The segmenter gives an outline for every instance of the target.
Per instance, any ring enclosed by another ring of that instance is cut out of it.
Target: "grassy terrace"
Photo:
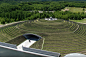
[[[23,24],[19,26],[19,28],[25,30],[25,31],[29,31],[29,32],[37,34],[43,37],[43,39],[46,39],[44,41],[43,48],[39,48],[43,46],[42,45],[43,41],[41,40],[40,40],[33,45],[32,44],[31,48],[35,48],[45,50],[57,52],[62,53],[60,54],[64,55],[68,53],[76,52],[80,52],[84,50],[86,50],[85,48],[86,42],[85,43],[86,39],[85,40],[86,37],[85,36],[86,32],[85,34],[86,29],[85,28],[86,27],[84,24],[83,27],[80,23],[78,27],[78,24],[64,21],[60,20],[54,21],[49,21],[41,20],[37,22],[33,22],[29,24],[25,23],[23,23]],[[81,30],[80,32],[80,27],[81,28],[84,28],[82,29]],[[83,31],[83,35],[82,33]],[[79,32],[81,33],[78,33]]]
[[[85,23],[86,25],[86,17],[85,19],[79,20],[69,20],[71,21],[81,23]]]
[[[42,39],[41,39],[31,46],[31,48],[35,48],[49,51],[57,52],[61,53],[62,57],[63,56],[66,54],[74,52],[81,52],[86,50],[86,25],[74,23],[61,20],[53,21],[46,21],[43,19],[39,20],[41,21],[36,21],[29,23],[30,22],[26,22],[13,26],[9,26],[4,28],[0,28],[0,41],[2,42],[6,42],[14,44],[18,44],[19,44],[19,43],[18,43],[17,42],[19,38],[20,39],[24,39],[22,40],[20,40],[20,44],[21,42],[26,39],[22,38],[24,37],[20,37],[18,38],[17,36],[27,33],[33,33],[41,36],[42,37],[44,38]],[[13,40],[14,38],[17,39],[17,41],[16,39],[13,43]]]
[[[16,24],[11,24],[13,25],[10,25],[3,27],[0,28],[0,42],[5,42],[18,45],[19,44],[25,40],[27,40],[22,36],[20,36],[28,32],[21,30],[16,27]],[[22,23],[21,22],[21,24],[22,24]]]

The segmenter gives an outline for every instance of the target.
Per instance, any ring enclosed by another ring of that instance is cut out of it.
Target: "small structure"
[[[48,18],[45,18],[45,20],[57,20],[57,18],[53,18],[52,17]]]
[[[64,11],[69,11],[69,9],[63,9],[65,10],[61,10],[63,11],[66,12]]]
[[[69,11],[69,9],[65,9],[65,11]]]
[[[78,53],[71,53],[69,54],[68,54],[65,56],[63,57],[86,57],[86,55]]]
[[[29,40],[33,40],[37,41],[41,39],[42,37],[38,35],[34,34],[30,34],[32,33],[28,34],[23,34],[24,37]]]

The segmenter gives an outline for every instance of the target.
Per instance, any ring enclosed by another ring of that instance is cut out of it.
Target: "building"
[[[45,18],[45,20],[57,20],[57,18],[53,18],[52,17],[48,18]]]

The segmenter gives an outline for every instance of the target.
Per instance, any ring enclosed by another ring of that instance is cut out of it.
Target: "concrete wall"
[[[23,50],[26,51],[33,52],[33,54],[44,56],[53,57],[60,57],[60,53],[53,52],[42,50],[31,48],[29,48],[23,47]]]
[[[16,45],[11,44],[7,43],[0,42],[0,46],[4,46],[17,49]]]

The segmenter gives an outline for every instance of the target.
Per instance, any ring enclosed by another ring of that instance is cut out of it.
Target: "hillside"
[[[86,49],[85,50],[86,44],[86,31],[85,33],[86,29],[85,30],[86,26],[86,25],[76,23],[72,22],[66,21],[59,19],[56,21],[46,21],[43,19],[38,20],[40,21],[35,20],[30,22],[31,21],[27,21],[19,24],[6,26],[1,28],[0,29],[0,42],[5,42],[15,44],[17,45],[21,43],[21,42],[25,40],[21,35],[25,34],[26,33],[33,33],[41,36],[43,39],[40,40],[30,47],[33,48],[40,49],[50,51],[62,53],[60,54],[63,56],[66,54],[70,53],[74,52],[73,53],[85,51]],[[16,41],[20,40],[19,41],[19,42]],[[43,43],[44,40],[44,45]]]
[[[26,1],[30,2],[41,1],[86,1],[86,0],[0,0],[1,1],[5,1],[3,2],[10,1],[23,1],[28,2]]]

